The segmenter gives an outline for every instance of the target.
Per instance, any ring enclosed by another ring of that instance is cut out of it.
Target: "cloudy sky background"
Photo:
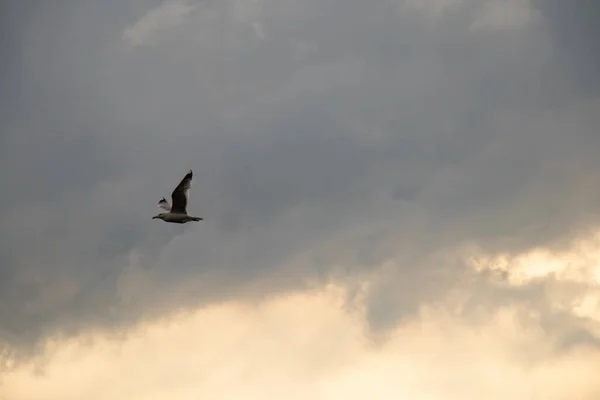
[[[213,0],[195,1],[86,0],[58,2],[24,1],[1,5],[0,114],[0,295],[1,391],[7,399],[318,399],[407,398],[419,400],[458,399],[598,399],[600,386],[594,373],[600,365],[600,134],[600,48],[600,7],[589,1],[530,0]],[[190,167],[195,173],[189,211],[206,221],[179,227],[152,220],[159,197],[167,195]]]

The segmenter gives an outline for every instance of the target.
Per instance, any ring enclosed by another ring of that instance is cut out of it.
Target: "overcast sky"
[[[32,1],[4,2],[0,7],[0,296],[0,389],[11,399],[305,399],[404,398],[434,400],[600,398],[600,384],[592,373],[600,368],[600,74],[600,5],[585,0],[122,0]],[[167,196],[190,168],[195,172],[188,212],[205,220],[180,226],[152,219],[159,199]]]

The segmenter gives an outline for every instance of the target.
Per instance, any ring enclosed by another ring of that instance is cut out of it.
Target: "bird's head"
[[[163,219],[164,221],[165,213],[160,213],[152,217],[152,219]]]

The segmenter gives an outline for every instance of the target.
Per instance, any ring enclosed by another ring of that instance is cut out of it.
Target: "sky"
[[[600,386],[594,373],[600,366],[600,149],[600,20],[600,6],[585,0],[204,0],[67,0],[54,3],[30,0],[0,4],[0,219],[0,400],[58,399],[363,399],[468,400],[482,399],[599,399]],[[187,211],[205,220],[180,226],[152,219],[159,199],[167,196],[190,168],[195,174]]]

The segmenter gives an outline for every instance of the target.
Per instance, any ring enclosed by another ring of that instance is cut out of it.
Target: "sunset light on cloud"
[[[562,399],[569,395],[583,397],[599,393],[593,368],[600,360],[600,351],[583,347],[561,354],[554,353],[552,339],[538,326],[523,325],[518,308],[499,309],[482,325],[471,326],[445,311],[424,307],[417,316],[396,328],[391,336],[380,346],[366,339],[362,315],[345,312],[341,307],[344,297],[341,288],[329,286],[322,289],[275,297],[253,307],[230,303],[177,314],[135,327],[121,339],[112,339],[100,333],[89,333],[77,339],[50,342],[44,355],[43,373],[36,373],[36,360],[30,365],[23,365],[5,376],[4,388],[7,398],[26,399],[168,399],[173,398],[274,399],[283,397],[291,399],[360,399],[366,396],[420,399],[477,399],[484,395],[488,399],[529,398]]]

